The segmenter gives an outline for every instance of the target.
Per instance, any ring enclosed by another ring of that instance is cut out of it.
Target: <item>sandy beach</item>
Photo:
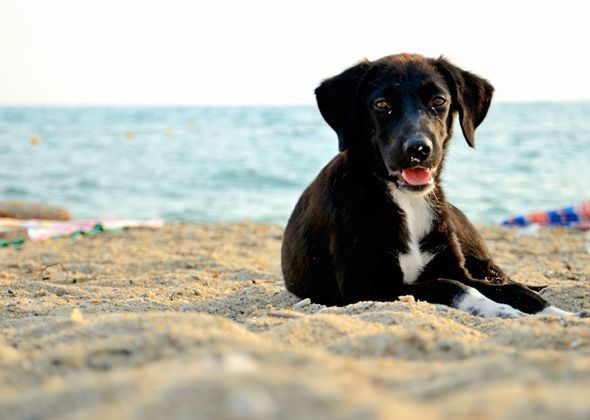
[[[299,299],[284,291],[279,258],[282,227],[242,223],[238,224],[170,224],[159,230],[139,229],[83,237],[25,243],[22,247],[0,249],[0,419],[80,418],[93,419],[117,418],[330,419],[427,419],[431,418],[520,419],[590,419],[590,319],[533,316],[517,319],[483,319],[442,306],[418,302],[408,296],[391,303],[363,302],[345,307],[326,307],[314,304],[293,308]],[[520,282],[550,285],[542,294],[553,304],[571,311],[590,309],[590,259],[584,232],[545,228],[536,236],[516,236],[516,230],[487,227],[481,228],[499,265]]]

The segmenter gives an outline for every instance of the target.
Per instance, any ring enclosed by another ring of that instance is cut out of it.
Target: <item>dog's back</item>
[[[340,294],[332,265],[329,251],[330,247],[329,231],[333,226],[338,215],[337,202],[340,194],[334,190],[334,178],[346,172],[345,163],[346,154],[339,154],[324,168],[308,188],[302,194],[290,218],[284,233],[283,244],[281,251],[281,262],[286,288],[291,292],[302,297],[309,297],[315,302],[320,302],[330,305],[341,304]],[[349,211],[343,205],[342,211]]]

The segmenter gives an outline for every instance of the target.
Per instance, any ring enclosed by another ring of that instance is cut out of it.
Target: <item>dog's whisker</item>
[[[438,122],[444,127],[445,125],[444,123],[439,116],[437,111],[435,107],[431,107],[430,110],[433,114]]]

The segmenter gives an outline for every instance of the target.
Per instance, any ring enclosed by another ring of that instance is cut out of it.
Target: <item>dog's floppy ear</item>
[[[462,70],[451,63],[443,57],[441,57],[433,61],[435,66],[445,79],[451,92],[452,98],[452,107],[459,112],[460,125],[464,136],[469,146],[475,147],[474,131],[484,119],[489,108],[493,94],[494,88],[488,81],[478,76],[467,71]]]
[[[369,61],[366,60],[346,70],[340,74],[324,81],[315,90],[316,99],[321,114],[325,120],[337,133],[339,142],[339,150],[342,151],[347,149],[356,133],[358,123],[355,117],[356,100],[358,87],[360,81],[369,68]]]

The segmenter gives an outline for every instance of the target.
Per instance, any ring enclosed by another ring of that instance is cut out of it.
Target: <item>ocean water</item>
[[[24,199],[51,203],[69,208],[77,219],[106,215],[137,218],[159,216],[169,221],[196,221],[203,222],[248,220],[285,224],[300,194],[322,167],[338,152],[336,135],[324,122],[315,107],[304,107],[58,108],[0,108],[0,199]],[[493,105],[488,116],[476,133],[477,149],[469,149],[457,128],[443,176],[447,197],[477,223],[495,223],[510,215],[564,206],[590,198],[590,103],[551,103],[513,104],[499,103]]]

